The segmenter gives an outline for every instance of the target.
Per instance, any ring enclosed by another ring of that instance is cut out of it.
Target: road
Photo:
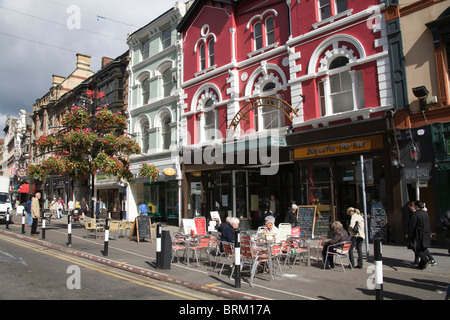
[[[19,299],[24,300],[32,299],[83,300],[171,300],[217,300],[217,297],[151,279],[85,260],[20,240],[0,235],[0,299],[5,300]]]

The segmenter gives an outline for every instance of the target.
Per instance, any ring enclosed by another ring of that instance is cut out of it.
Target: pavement
[[[235,279],[229,277],[229,267],[225,266],[224,270],[219,277],[220,265],[215,270],[216,258],[211,256],[212,265],[205,260],[200,262],[199,267],[194,259],[190,259],[189,265],[184,258],[178,262],[175,256],[168,269],[158,269],[156,265],[156,232],[153,231],[154,240],[147,239],[138,242],[135,236],[130,240],[129,234],[123,237],[117,237],[114,232],[109,235],[114,238],[108,241],[108,255],[104,255],[104,234],[100,233],[97,239],[92,235],[86,237],[86,232],[82,224],[74,223],[72,227],[71,246],[68,246],[67,217],[47,223],[44,241],[42,235],[31,237],[30,227],[26,227],[26,233],[22,234],[21,217],[14,216],[8,230],[5,224],[0,224],[0,234],[41,245],[49,249],[62,252],[116,268],[176,285],[211,294],[224,299],[253,301],[258,300],[375,300],[373,245],[369,244],[369,259],[364,261],[364,269],[350,270],[345,262],[345,273],[339,263],[334,269],[324,270],[321,262],[316,261],[316,256],[312,254],[310,267],[305,261],[292,266],[282,265],[283,276],[277,273],[272,281],[268,273],[258,273],[253,281],[253,285],[249,284],[249,268],[242,269],[240,287],[236,287]],[[446,287],[450,285],[450,256],[445,248],[431,248],[430,251],[437,262],[435,266],[430,266],[425,270],[419,270],[410,264],[414,257],[412,250],[406,249],[405,245],[382,244],[383,291],[385,299],[400,300],[420,299],[425,300],[444,300]],[[162,224],[162,230],[168,230],[172,234],[179,231],[179,227]],[[42,231],[39,224],[38,231]]]

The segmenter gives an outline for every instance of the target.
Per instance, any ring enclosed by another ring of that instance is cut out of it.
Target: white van
[[[10,192],[10,178],[7,176],[0,176],[0,221],[6,221],[6,215],[8,208],[11,216],[12,210],[11,206],[10,195],[9,190]]]

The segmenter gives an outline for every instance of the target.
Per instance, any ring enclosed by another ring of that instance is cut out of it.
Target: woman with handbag
[[[363,269],[363,263],[362,244],[365,238],[364,229],[364,219],[362,215],[359,210],[352,207],[347,208],[347,213],[350,217],[349,231],[351,238],[352,243],[349,252],[349,256],[350,262],[354,267],[354,260],[353,249],[356,247],[358,254],[358,265],[353,268]]]

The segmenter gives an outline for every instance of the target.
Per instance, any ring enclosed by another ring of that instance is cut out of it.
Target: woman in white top
[[[349,227],[349,231],[351,238],[352,243],[349,252],[349,256],[350,262],[354,267],[354,262],[353,249],[356,247],[358,254],[358,263],[356,268],[362,269],[363,265],[362,244],[364,240],[365,236],[364,230],[364,219],[362,215],[359,210],[351,207],[347,208],[347,214],[351,216],[350,221]]]
[[[265,224],[263,232],[267,232],[274,233],[275,235],[275,242],[278,243],[280,242],[280,234],[279,230],[275,225],[275,217],[274,217],[271,215],[270,215],[265,218]]]

